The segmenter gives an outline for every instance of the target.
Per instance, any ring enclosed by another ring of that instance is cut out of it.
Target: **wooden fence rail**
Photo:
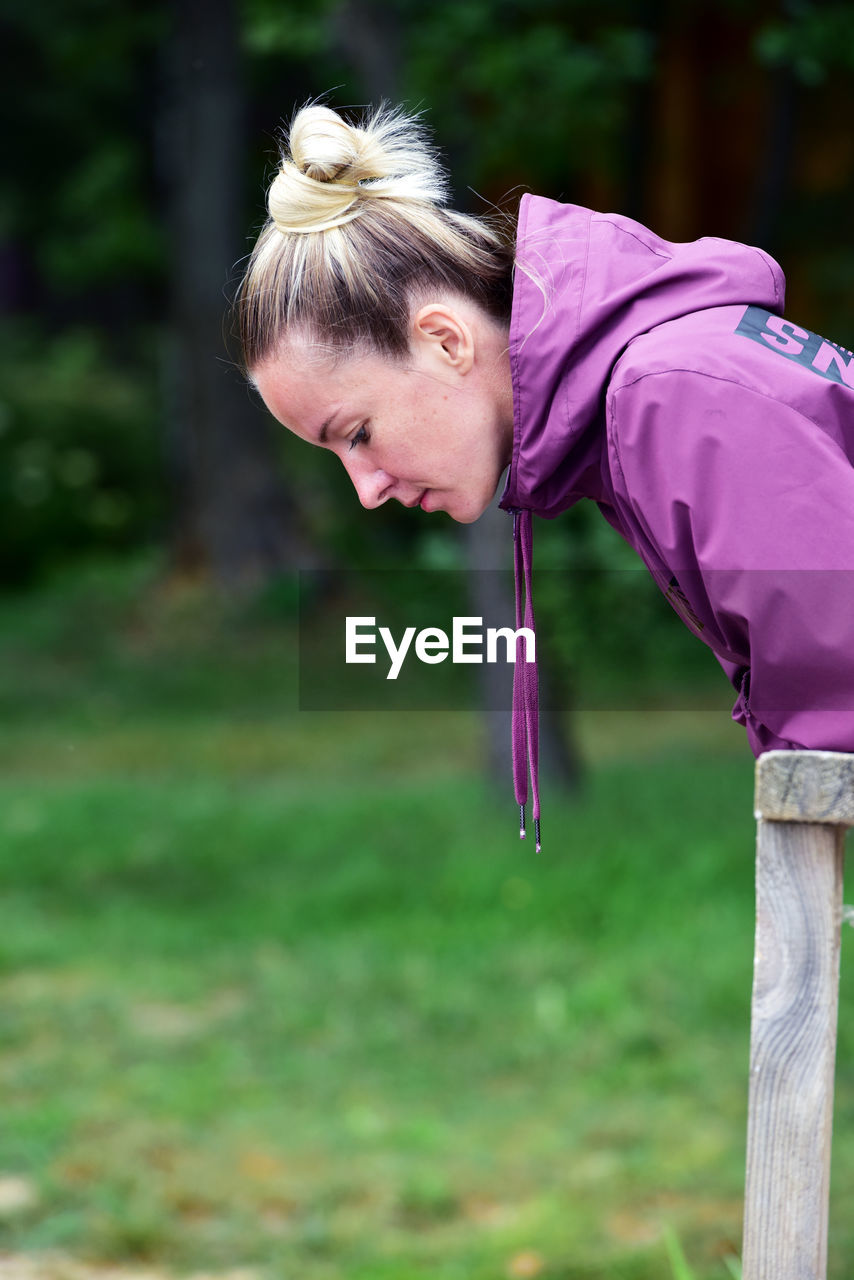
[[[751,1020],[750,1077],[742,1280],[826,1280],[829,1182],[838,997],[844,837],[846,828],[854,824],[854,755],[830,752],[774,751],[759,757],[756,774],[757,860],[756,873],[756,942]]]

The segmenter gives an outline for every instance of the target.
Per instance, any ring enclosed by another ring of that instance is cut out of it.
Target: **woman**
[[[522,624],[521,583],[526,582],[525,623],[534,625],[530,598],[531,514],[554,517],[583,497],[594,499],[608,522],[635,548],[684,622],[712,649],[739,694],[732,716],[745,726],[754,753],[774,748],[854,749],[854,355],[782,318],[784,280],[778,265],[760,250],[715,238],[674,245],[631,220],[528,196],[522,199],[514,245],[490,224],[447,209],[442,170],[417,121],[385,108],[353,126],[324,106],[299,111],[269,195],[269,215],[241,284],[238,306],[246,369],[269,409],[293,434],[338,454],[366,508],[391,498],[468,523],[484,512],[509,466],[501,505],[515,514],[518,626]],[[514,690],[514,771],[518,803],[525,806],[529,763],[537,824],[536,674],[519,661]]]

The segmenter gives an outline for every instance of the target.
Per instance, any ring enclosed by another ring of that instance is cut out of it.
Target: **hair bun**
[[[302,108],[293,119],[279,171],[267,195],[270,218],[284,234],[318,232],[341,226],[357,217],[367,201],[376,199],[419,200],[442,204],[446,198],[446,185],[443,171],[418,120],[383,105],[360,125],[351,125],[329,107],[315,105]]]
[[[334,181],[358,162],[358,151],[355,144],[354,129],[332,110],[322,106],[307,107],[298,113],[291,128],[289,139],[292,162],[306,176],[320,182]]]

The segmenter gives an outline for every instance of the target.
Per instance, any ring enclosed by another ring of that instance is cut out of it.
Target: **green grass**
[[[586,716],[579,727],[590,771],[577,802],[546,789],[542,855],[517,839],[510,791],[498,801],[479,783],[477,720],[465,714],[307,715],[293,711],[290,626],[155,600],[144,576],[81,578],[8,607],[0,690],[10,726],[0,747],[0,1089],[0,1178],[27,1178],[37,1194],[28,1207],[0,1214],[0,1249],[142,1263],[180,1273],[254,1266],[268,1280],[478,1280],[533,1275],[549,1280],[725,1280],[740,1240],[753,923],[751,765],[740,738],[715,716]],[[844,1206],[854,1190],[851,945],[846,938],[843,962],[830,1276],[843,1280],[854,1243]]]

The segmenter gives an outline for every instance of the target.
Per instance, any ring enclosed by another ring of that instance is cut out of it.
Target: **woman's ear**
[[[451,305],[443,303],[430,303],[423,306],[415,313],[412,324],[414,345],[436,360],[441,365],[452,368],[457,374],[465,375],[474,365],[475,341],[472,329],[459,311]]]

